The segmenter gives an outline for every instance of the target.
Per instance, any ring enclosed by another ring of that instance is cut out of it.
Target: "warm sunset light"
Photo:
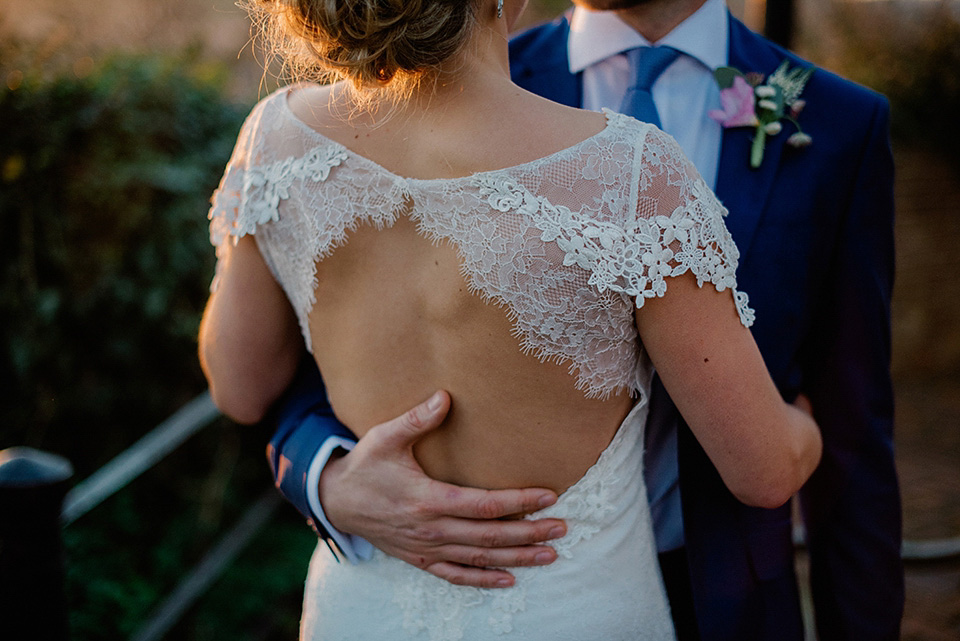
[[[553,641],[561,627],[571,638],[634,641],[647,631],[659,641],[815,638],[954,640],[960,631],[960,96],[960,0],[97,0],[0,0],[0,640],[321,641],[349,632],[399,641]]]

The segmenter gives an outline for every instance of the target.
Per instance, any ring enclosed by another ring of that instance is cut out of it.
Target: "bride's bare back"
[[[318,265],[317,304],[309,315],[316,359],[326,382],[330,400],[339,419],[359,435],[428,397],[436,388],[449,391],[453,406],[443,426],[419,443],[415,454],[430,477],[463,485],[492,488],[539,486],[561,491],[576,481],[601,453],[630,407],[630,395],[624,392],[606,401],[585,398],[565,365],[542,361],[521,352],[506,310],[480,298],[460,275],[457,252],[446,243],[436,246],[419,234],[410,219],[402,218],[386,230],[364,227],[351,234],[348,243]]]
[[[626,390],[602,401],[586,398],[569,371],[570,362],[543,361],[523,351],[507,308],[484,299],[461,274],[462,260],[450,242],[435,243],[418,231],[408,212],[384,230],[366,224],[349,233],[346,243],[317,264],[316,304],[308,315],[315,356],[326,381],[329,397],[339,419],[360,435],[430,395],[436,389],[448,390],[454,402],[445,424],[418,444],[416,456],[431,477],[459,484],[487,488],[541,486],[561,491],[579,479],[609,442],[633,401]],[[329,108],[330,88],[308,88],[291,93],[287,99],[292,112],[310,127],[397,175],[418,178],[454,178],[528,162],[571,146],[602,130],[604,116],[568,109],[518,91],[504,97],[504,112],[514,116],[478,115],[472,123],[439,122],[397,117],[378,127],[369,127],[363,118],[344,119]],[[563,127],[541,125],[560,121]],[[500,124],[484,121],[495,116]]]

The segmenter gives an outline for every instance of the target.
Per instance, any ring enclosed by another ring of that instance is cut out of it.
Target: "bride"
[[[314,554],[305,586],[302,639],[664,639],[674,636],[658,568],[641,468],[642,438],[653,366],[731,491],[746,504],[772,507],[784,503],[805,481],[820,459],[820,434],[809,416],[781,401],[748,330],[753,314],[735,281],[738,252],[722,222],[725,211],[670,137],[651,125],[611,112],[593,113],[560,106],[517,88],[508,77],[507,34],[526,3],[521,0],[250,0],[257,20],[273,31],[288,57],[334,83],[289,85],[256,105],[242,130],[209,216],[219,264],[200,332],[201,361],[218,407],[241,422],[255,422],[290,382],[304,347],[316,358],[338,419],[359,436],[427,397],[451,408],[444,425],[416,444],[416,458],[431,478],[485,488],[547,487],[561,496],[534,516],[565,519],[568,534],[554,543],[559,560],[546,567],[517,569],[515,586],[500,591],[453,585],[378,551],[368,563],[341,566],[322,544]]]

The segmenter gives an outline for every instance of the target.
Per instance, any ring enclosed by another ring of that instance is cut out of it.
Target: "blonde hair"
[[[328,82],[347,79],[360,94],[367,90],[386,90],[396,98],[406,96],[424,79],[437,76],[444,64],[459,53],[469,38],[475,19],[478,0],[240,0],[266,39],[268,55],[281,59],[283,71],[292,78]]]

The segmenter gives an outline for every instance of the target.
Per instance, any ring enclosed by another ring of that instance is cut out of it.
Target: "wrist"
[[[323,445],[311,465],[306,478],[306,492],[313,516],[312,521],[315,529],[333,551],[334,547],[349,563],[356,563],[370,558],[373,552],[372,546],[365,540],[341,530],[329,520],[327,511],[330,507],[324,505],[320,497],[321,488],[326,488],[327,498],[335,504],[337,499],[343,495],[336,490],[343,484],[336,481],[347,471],[347,463],[342,456],[357,444],[353,441],[338,437],[330,437]],[[321,478],[329,471],[326,483],[321,483]]]
[[[345,470],[347,463],[344,459],[347,452],[341,448],[331,454],[320,475],[317,485],[317,489],[319,501],[323,507],[326,518],[330,525],[343,532],[347,532],[342,526],[342,520],[338,518],[338,509],[336,497],[343,495],[338,491],[340,481]]]

